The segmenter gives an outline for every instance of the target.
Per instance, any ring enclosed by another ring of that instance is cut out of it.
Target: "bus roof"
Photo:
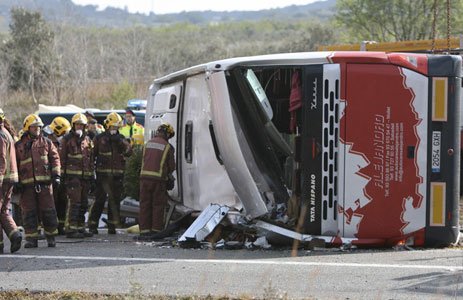
[[[299,52],[295,53],[276,54],[255,56],[232,58],[205,63],[172,73],[155,80],[153,83],[159,85],[197,74],[209,71],[224,71],[236,66],[241,66],[284,65],[289,65],[287,66],[306,64],[329,63],[327,58],[332,52]]]

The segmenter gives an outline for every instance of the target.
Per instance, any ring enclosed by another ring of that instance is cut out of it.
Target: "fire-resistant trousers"
[[[165,216],[165,211],[168,201],[166,182],[162,181],[140,179],[140,201],[139,224],[141,234],[152,232],[160,231],[164,228]]]
[[[2,230],[4,230],[9,239],[12,235],[12,234],[18,230],[15,222],[9,213],[12,194],[13,188],[13,184],[4,182],[0,190],[0,248],[3,248],[3,234]]]
[[[52,189],[51,185],[25,185],[20,198],[20,205],[22,210],[23,224],[26,235],[26,239],[34,239],[38,237],[38,233],[37,229],[38,225],[38,216],[40,216],[46,235],[52,236],[57,234],[57,228],[58,224],[57,220],[57,216],[54,203]]]
[[[66,177],[65,183],[68,200],[66,218],[66,232],[74,232],[85,228],[85,214],[87,210],[88,206],[88,192],[89,186],[87,180],[77,177]]]
[[[123,176],[107,176],[97,175],[95,195],[95,200],[91,206],[89,216],[89,229],[96,229],[98,226],[99,220],[103,211],[106,200],[108,198],[108,227],[117,228],[120,224],[120,202],[122,201],[123,185]]]
[[[66,188],[64,184],[62,184],[58,186],[53,185],[53,191],[54,201],[58,219],[59,225],[60,226],[64,227],[65,226],[66,214],[66,209],[68,200],[67,197]]]

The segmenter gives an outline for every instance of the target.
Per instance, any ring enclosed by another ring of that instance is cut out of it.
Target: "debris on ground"
[[[257,219],[249,220],[244,217],[242,212],[224,205],[211,204],[201,212],[190,211],[180,212],[176,209],[170,213],[171,222],[166,222],[165,230],[152,234],[149,239],[138,240],[138,236],[134,238],[139,244],[158,247],[172,247],[214,249],[272,249],[280,247],[292,247],[292,249],[304,249],[308,251],[349,251],[357,249],[357,239],[340,238],[331,236],[318,236],[303,234],[293,230],[288,223],[287,210],[285,205],[278,205],[275,216],[268,216]],[[397,251],[415,250],[405,243],[392,248]],[[127,233],[138,233],[138,225],[126,229]],[[170,206],[174,208],[176,204]]]

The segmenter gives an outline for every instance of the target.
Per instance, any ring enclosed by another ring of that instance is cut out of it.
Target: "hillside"
[[[336,0],[320,1],[305,5],[294,5],[282,8],[261,10],[259,11],[234,11],[228,12],[206,11],[184,12],[173,14],[153,14],[147,15],[136,13],[130,13],[126,10],[109,7],[102,11],[98,11],[96,6],[89,5],[85,6],[76,5],[70,0],[0,0],[0,30],[4,32],[8,30],[8,25],[10,20],[9,12],[12,7],[21,6],[29,10],[39,10],[48,21],[52,22],[63,23],[76,26],[93,26],[111,28],[125,28],[135,26],[144,26],[155,27],[165,25],[169,25],[180,22],[187,22],[191,24],[206,24],[227,22],[234,21],[257,21],[265,19],[280,20],[294,20],[311,19],[316,18],[321,20],[325,20],[334,14],[335,8]]]

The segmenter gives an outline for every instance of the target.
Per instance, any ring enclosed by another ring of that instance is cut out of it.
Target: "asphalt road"
[[[14,254],[8,254],[9,244],[5,241],[5,254],[0,255],[0,290],[28,289],[32,291],[79,291],[113,293],[144,293],[164,295],[194,295],[237,296],[275,298],[358,299],[463,299],[463,249],[391,250],[348,250],[330,249],[311,251],[301,250],[292,258],[290,249],[270,250],[231,250],[183,249],[165,244],[143,244],[134,242],[131,235],[122,233],[112,237],[103,232],[96,237],[73,241],[59,236],[57,248],[46,248],[46,241],[40,241],[37,249],[22,249]]]

